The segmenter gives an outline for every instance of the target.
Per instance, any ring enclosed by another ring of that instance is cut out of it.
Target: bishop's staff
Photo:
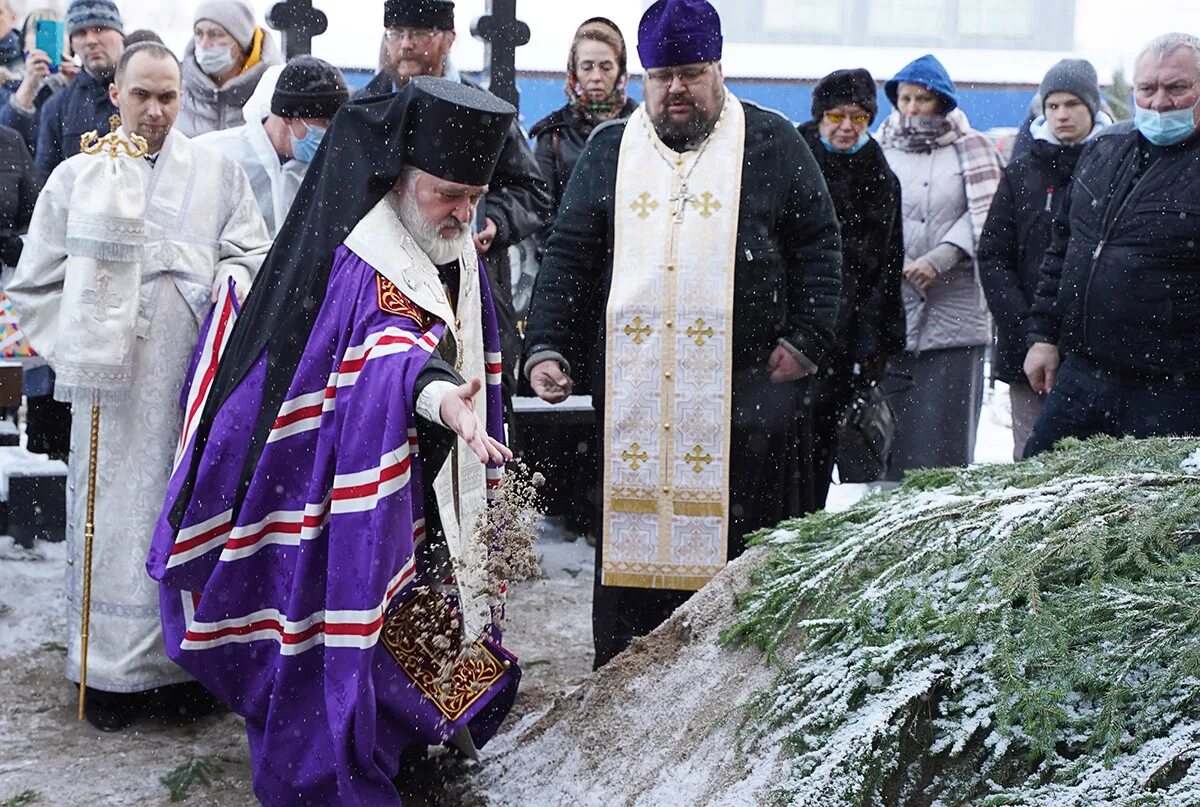
[[[82,169],[76,184],[94,191],[74,196],[67,218],[67,258],[63,289],[62,333],[54,367],[58,376],[55,395],[60,400],[91,407],[90,453],[88,463],[80,639],[79,719],[83,721],[86,696],[101,404],[126,401],[130,388],[145,235],[145,192],[141,168],[134,161],[149,153],[145,138],[120,132],[120,116],[110,118],[110,133],[102,137],[94,130],[81,137],[81,152],[97,157]]]

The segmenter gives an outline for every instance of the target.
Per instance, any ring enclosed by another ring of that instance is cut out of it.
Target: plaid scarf
[[[945,123],[939,134],[931,131],[929,126],[914,125],[894,110],[879,129],[878,140],[884,149],[892,148],[904,151],[931,151],[935,148],[953,146],[956,150],[963,177],[974,242],[976,249],[1004,166],[1002,158],[998,151],[986,137],[972,129],[966,116],[959,108],[944,116]]]

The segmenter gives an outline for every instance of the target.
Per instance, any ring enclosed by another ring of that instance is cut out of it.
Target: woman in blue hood
[[[912,388],[895,399],[898,427],[888,479],[898,480],[908,469],[945,466],[964,466],[972,462],[983,391],[984,351],[991,338],[991,322],[975,268],[978,243],[1002,170],[1001,156],[989,140],[972,129],[958,105],[956,86],[941,63],[930,54],[911,62],[885,84],[885,93],[895,108],[880,128],[879,141],[901,185],[905,253],[902,289],[907,327],[906,350],[896,364],[900,372],[913,378]]]

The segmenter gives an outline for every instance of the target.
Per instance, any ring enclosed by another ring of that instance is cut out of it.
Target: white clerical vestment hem
[[[727,91],[722,115],[703,147],[681,154],[663,145],[642,107],[626,123],[619,156],[612,286],[607,307],[603,585],[696,591],[726,566],[729,500],[734,272],[746,121],[740,102]]]

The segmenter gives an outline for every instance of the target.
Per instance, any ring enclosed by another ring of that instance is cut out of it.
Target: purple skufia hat
[[[638,53],[644,69],[717,61],[721,59],[723,40],[719,15],[714,7],[706,0],[658,0],[643,14],[638,33]]]

